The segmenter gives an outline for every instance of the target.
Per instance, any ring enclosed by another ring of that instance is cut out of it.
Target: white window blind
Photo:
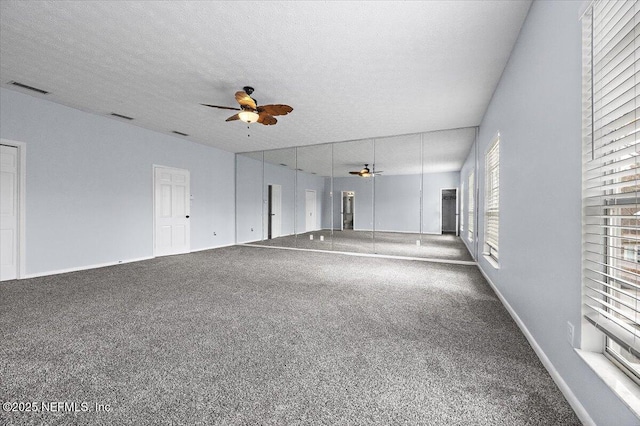
[[[638,133],[640,68],[638,1],[595,1],[583,18],[583,213],[583,293],[585,318],[606,335],[605,353],[630,373],[640,377],[640,317],[639,313],[640,267],[640,150]]]
[[[474,179],[474,172],[472,171],[468,177],[468,239],[473,242],[474,236],[474,213],[475,207],[474,196],[475,192]]]
[[[498,260],[499,221],[499,152],[500,140],[498,136],[492,143],[486,154],[485,161],[485,201],[486,205],[485,212],[485,254],[490,256]]]

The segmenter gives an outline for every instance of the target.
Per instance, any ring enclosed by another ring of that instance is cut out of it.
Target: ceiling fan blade
[[[356,175],[360,175],[360,171],[350,171],[349,174]]]
[[[236,114],[230,117],[225,120],[226,121],[228,122],[229,121],[239,120],[239,114]]]
[[[242,91],[239,91],[235,93],[235,97],[237,101],[240,105],[244,107],[248,107],[255,111],[257,107],[255,100],[249,96],[246,92]]]
[[[272,104],[268,105],[263,105],[256,108],[259,113],[264,112],[270,115],[274,116],[281,115],[285,115],[291,112],[294,109],[288,105],[280,104]]]
[[[259,115],[258,122],[264,125],[274,125],[277,123],[277,119],[274,117],[270,115],[265,112],[260,112]]]
[[[231,107],[221,106],[206,104],[201,104],[201,105],[214,108],[229,110],[240,110],[240,108]]]

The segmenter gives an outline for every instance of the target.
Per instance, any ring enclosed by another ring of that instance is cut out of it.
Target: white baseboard
[[[420,235],[421,233],[419,232],[396,230],[388,230],[374,229],[376,230],[371,229],[357,228],[358,229],[346,230],[345,231],[369,232],[371,232],[392,233],[411,234]],[[422,232],[422,236],[423,235],[442,235],[442,233],[440,232]],[[337,231],[344,231],[338,228],[333,230]]]
[[[119,261],[109,262],[76,267],[57,270],[27,274],[19,279],[24,279],[40,277],[80,271],[99,268],[140,261],[152,259],[153,255],[148,257],[144,257],[138,258]]]
[[[503,305],[505,307],[532,347],[545,368],[549,373],[552,378],[575,412],[580,421],[587,426],[597,426],[591,417],[559,373],[523,322],[492,281],[478,263],[478,268],[493,290]]]
[[[143,257],[118,261],[75,267],[56,270],[50,271],[27,274],[19,279],[24,279],[40,277],[87,270],[135,262],[152,259],[155,257],[153,256],[149,256],[147,257]],[[230,244],[226,244],[190,250],[191,253],[219,248],[228,247],[235,245],[235,242]]]
[[[202,248],[197,249],[189,251],[192,253],[209,250],[220,248],[228,247],[236,245],[235,243],[229,243],[231,244],[226,244],[213,246]]]
[[[254,239],[252,240],[248,240],[241,242],[237,242],[232,245],[239,244],[248,244],[260,241],[264,241],[261,239]]]
[[[316,252],[326,254],[331,254],[352,256],[361,257],[368,257],[392,259],[407,260],[411,260],[424,262],[448,264],[453,264],[471,266],[476,266],[476,261],[468,261],[427,258],[402,256],[388,255],[369,253],[348,252],[340,251],[316,249],[289,247],[285,247],[254,244],[246,244],[240,243],[237,245],[255,248],[263,248],[281,250],[287,250],[309,252]]]
[[[423,235],[443,235],[443,233],[441,232],[431,232],[423,231],[422,233],[419,231],[413,231],[393,230],[386,230],[376,229],[375,232],[394,233],[404,234]]]

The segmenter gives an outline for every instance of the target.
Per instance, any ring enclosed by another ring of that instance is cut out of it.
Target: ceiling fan
[[[373,171],[372,171],[368,168],[368,164],[365,164],[363,169],[359,171],[350,171],[349,173],[353,175],[357,175],[361,177],[369,177],[382,174],[384,172],[380,171],[375,171],[375,164],[373,167]]]
[[[240,120],[246,123],[252,123],[257,122],[266,125],[276,125],[277,119],[273,116],[285,115],[291,112],[293,108],[287,105],[281,104],[274,104],[258,106],[257,101],[250,96],[254,92],[254,88],[248,86],[244,86],[242,91],[235,92],[235,97],[241,108],[204,104],[200,105],[216,108],[230,110],[236,110],[240,112],[226,119],[228,121]]]

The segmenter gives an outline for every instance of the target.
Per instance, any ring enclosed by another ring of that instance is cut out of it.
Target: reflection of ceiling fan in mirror
[[[373,165],[373,171],[368,168],[368,164],[365,164],[363,169],[359,171],[350,171],[349,173],[353,175],[357,175],[361,177],[371,177],[377,175],[379,175],[383,173],[382,171],[376,171],[375,169],[375,165]]]
[[[293,108],[287,105],[281,104],[274,104],[258,106],[256,100],[250,97],[254,90],[252,87],[246,86],[242,90],[235,93],[235,97],[241,108],[221,106],[205,104],[200,105],[221,109],[241,111],[225,120],[228,121],[240,120],[246,123],[252,123],[257,122],[266,125],[273,125],[277,123],[277,119],[273,116],[285,115],[291,112]]]

